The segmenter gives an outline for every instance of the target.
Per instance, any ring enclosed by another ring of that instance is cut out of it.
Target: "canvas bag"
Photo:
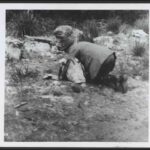
[[[84,74],[84,70],[83,65],[77,60],[79,59],[74,58],[70,58],[66,60],[66,62],[61,63],[61,65],[59,71],[59,79],[62,80],[67,80],[71,81],[75,83],[85,83],[86,81]]]

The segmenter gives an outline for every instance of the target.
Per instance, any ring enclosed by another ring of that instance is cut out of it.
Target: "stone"
[[[98,37],[97,37],[93,39],[94,43],[95,43],[102,46],[107,46],[108,47],[113,44],[113,38],[110,36],[100,36]]]
[[[54,58],[54,56],[51,52],[51,49],[49,44],[47,43],[39,42],[31,40],[25,40],[24,45],[25,52],[26,50],[28,53],[32,52],[32,53],[36,52],[38,54],[36,55],[44,56],[48,56],[52,58]],[[32,55],[31,56],[32,58]]]
[[[86,86],[86,83],[82,83],[81,86],[83,88],[87,87]]]
[[[42,78],[46,80],[47,79],[58,80],[58,76],[53,74],[47,74]]]
[[[59,96],[63,95],[63,94],[60,88],[55,88],[53,91],[53,95],[55,96]]]
[[[13,59],[20,60],[22,55],[23,51],[22,49],[24,44],[23,43],[22,41],[15,39],[11,39],[7,38],[6,41],[6,47],[7,45],[6,50],[6,55],[8,59]]]
[[[70,96],[61,96],[60,99],[61,101],[69,104],[74,102],[74,99]]]
[[[131,36],[139,38],[148,37],[148,34],[143,31],[144,30],[138,29],[133,29],[130,34],[130,36]]]
[[[108,31],[107,34],[109,36],[111,36],[115,34],[111,31]]]
[[[58,80],[54,81],[53,80],[52,85],[56,86],[60,86],[61,85],[60,81],[56,81]]]
[[[52,95],[41,95],[40,98],[44,99],[48,100],[47,99],[54,102],[57,101],[57,97]]]
[[[81,92],[82,88],[79,84],[73,84],[71,87],[74,92],[79,93]]]
[[[129,44],[131,48],[136,46],[136,44],[140,44],[146,47],[147,46],[148,48],[149,38],[149,37],[147,33],[146,33],[142,30],[133,30],[128,34],[128,38]]]

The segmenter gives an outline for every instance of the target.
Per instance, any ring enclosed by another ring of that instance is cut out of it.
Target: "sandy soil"
[[[22,95],[20,94],[21,88],[20,83],[15,83],[12,79],[13,68],[10,62],[6,64],[5,110],[5,141],[100,141],[109,142],[107,141],[116,142],[139,142],[148,141],[148,82],[138,79],[134,79],[130,77],[128,81],[129,85],[129,90],[125,95],[107,87],[100,87],[87,84],[87,86],[83,88],[67,81],[42,80],[44,75],[50,72],[57,74],[59,66],[57,60],[64,56],[60,55],[54,55],[53,59],[48,56],[36,57],[28,60],[24,60],[23,64],[29,64],[30,69],[38,71],[37,76],[28,76],[23,80],[22,87]],[[25,105],[19,106],[22,102]]]

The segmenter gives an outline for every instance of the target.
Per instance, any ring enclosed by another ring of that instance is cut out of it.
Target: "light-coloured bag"
[[[65,62],[61,68],[61,70],[59,76],[61,76],[61,79],[66,79],[75,83],[85,83],[86,81],[84,74],[84,69],[82,65],[78,60],[79,59],[74,58],[70,58],[72,59],[69,59]]]

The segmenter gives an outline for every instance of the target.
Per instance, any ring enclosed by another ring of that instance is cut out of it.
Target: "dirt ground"
[[[129,82],[129,88],[128,92],[124,94],[117,92],[110,88],[92,85],[88,84],[84,87],[79,86],[67,81],[44,80],[42,77],[48,73],[58,74],[59,65],[57,60],[64,56],[61,54],[55,54],[53,58],[46,56],[43,57],[35,56],[35,58],[22,60],[24,65],[29,63],[29,68],[36,70],[34,75],[28,76],[24,78],[21,84],[12,80],[12,74],[14,71],[10,61],[6,63],[5,98],[5,141],[89,141],[112,142],[144,142],[148,141],[148,81],[143,81],[137,78],[133,78],[129,77],[128,84]]]

